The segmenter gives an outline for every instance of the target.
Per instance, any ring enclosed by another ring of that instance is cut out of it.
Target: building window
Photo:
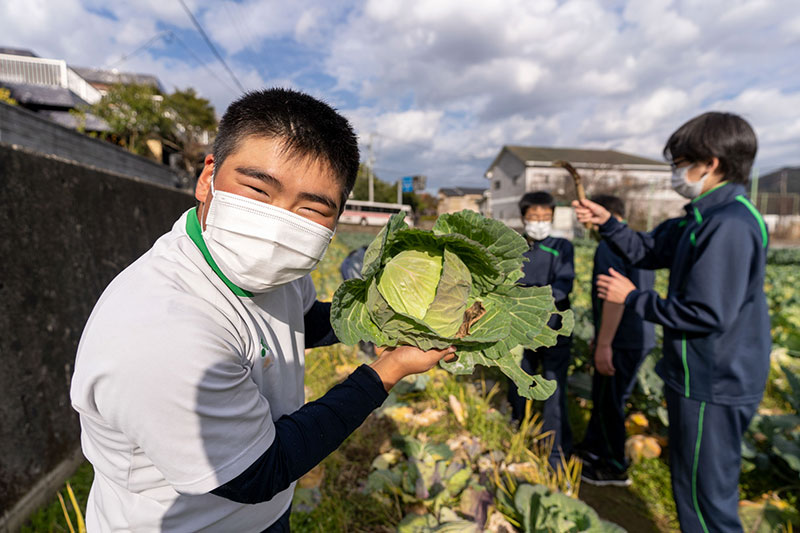
[[[514,186],[518,185],[519,180],[520,176],[519,174],[512,178],[512,183]]]
[[[494,181],[494,188],[495,190],[499,190],[501,185],[500,182],[500,180],[499,179]]]

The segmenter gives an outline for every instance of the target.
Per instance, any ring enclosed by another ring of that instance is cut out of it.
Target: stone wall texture
[[[158,237],[168,231],[182,212],[195,204],[189,193],[0,143],[0,311],[0,489],[0,510],[10,510],[35,484],[79,447],[79,419],[70,406],[69,387],[78,341],[86,321],[98,297],[113,277],[148,249]]]

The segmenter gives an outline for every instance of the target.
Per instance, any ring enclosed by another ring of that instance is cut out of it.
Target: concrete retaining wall
[[[25,509],[54,496],[41,486],[60,486],[64,479],[41,483],[59,472],[61,477],[71,474],[64,465],[74,464],[74,453],[79,445],[79,420],[70,407],[68,392],[76,350],[84,324],[99,295],[114,276],[149,248],[195,200],[190,194],[0,143],[0,303],[0,457],[0,529],[14,529]]]

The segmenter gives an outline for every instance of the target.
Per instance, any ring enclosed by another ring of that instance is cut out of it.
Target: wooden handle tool
[[[580,174],[577,171],[568,161],[561,160],[557,160],[552,163],[553,166],[561,167],[565,169],[569,172],[573,179],[575,186],[577,198],[580,201],[585,200],[586,196],[585,191]],[[588,223],[583,224],[587,229],[591,229],[592,224]]]

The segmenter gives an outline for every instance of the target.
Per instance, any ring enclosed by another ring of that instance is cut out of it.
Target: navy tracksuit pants
[[[625,404],[635,385],[639,367],[650,350],[631,350],[613,349],[612,362],[616,373],[612,376],[601,375],[595,368],[592,381],[592,400],[593,404],[591,416],[584,439],[581,444],[582,448],[604,460],[612,467],[624,472],[628,467],[625,455],[626,430],[625,425]]]
[[[539,367],[544,378],[557,381],[557,388],[551,397],[544,401],[542,410],[543,432],[553,431],[553,447],[549,462],[554,468],[560,468],[562,452],[566,460],[572,452],[572,432],[568,417],[566,402],[567,396],[566,389],[567,373],[571,356],[571,343],[566,345],[540,349],[535,351],[525,350],[521,364],[521,368],[531,376],[539,372]],[[510,380],[508,398],[512,408],[512,419],[521,420],[524,416],[526,399],[518,394],[516,386]]]
[[[742,528],[738,515],[739,494],[738,485],[741,461],[741,440],[757,408],[758,403],[746,405],[719,405],[687,398],[667,386],[665,392],[669,416],[669,435],[670,467],[673,492],[681,528],[684,533],[741,532]]]

